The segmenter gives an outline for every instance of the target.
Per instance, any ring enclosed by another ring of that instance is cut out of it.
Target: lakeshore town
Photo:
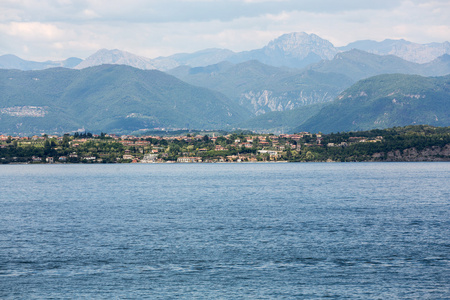
[[[306,132],[295,134],[283,134],[279,135],[267,134],[262,135],[246,134],[231,134],[216,136],[216,134],[193,135],[189,134],[169,137],[155,136],[137,136],[106,134],[76,133],[72,135],[68,134],[61,136],[47,135],[24,137],[0,135],[0,158],[3,163],[187,163],[210,162],[262,162],[291,161],[295,159],[312,160],[316,158],[313,151],[307,150],[320,147],[345,147],[353,143],[378,142],[382,140],[381,136],[371,138],[361,137],[350,137],[345,140],[341,138],[331,141],[330,138],[325,139],[321,134],[313,134]]]
[[[236,162],[337,162],[370,161],[450,161],[450,127],[434,127],[426,125],[413,125],[415,126],[397,127],[389,129],[325,134],[304,132],[278,135],[270,134],[209,132],[187,133],[169,136],[149,135],[138,136],[107,134],[103,132],[99,135],[86,132],[77,132],[60,136],[43,134],[27,137],[0,135],[0,164],[17,163],[199,163]]]

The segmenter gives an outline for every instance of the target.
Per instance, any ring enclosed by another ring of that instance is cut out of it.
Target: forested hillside
[[[438,77],[426,77],[411,75],[392,74],[390,75],[379,75],[359,82],[342,93],[335,101],[321,109],[319,113],[309,119],[294,130],[299,130],[330,132],[367,130],[377,128],[385,128],[418,124],[424,124],[436,126],[450,126],[450,76]]]
[[[45,133],[62,133],[84,129],[97,132],[103,131],[128,132],[144,129],[163,128],[222,128],[246,119],[247,112],[222,94],[203,88],[192,86],[172,76],[156,70],[142,70],[126,66],[114,65],[101,66],[77,70],[59,68],[37,71],[0,70],[0,133],[16,134]]]

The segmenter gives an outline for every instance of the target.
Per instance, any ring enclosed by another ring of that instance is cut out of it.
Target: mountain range
[[[450,126],[450,75],[438,77],[425,77],[416,75],[394,74],[383,74],[359,81],[344,91],[332,102],[312,105],[281,112],[271,112],[240,123],[239,127],[251,130],[266,132],[300,132],[307,131],[328,133],[332,132],[355,131],[374,129],[383,129],[398,126],[425,124],[436,126]]]
[[[0,70],[0,134],[27,135],[41,133],[59,134],[82,130],[116,133],[136,133],[157,128],[176,129],[244,129],[268,132],[329,132],[363,130],[415,124],[427,124],[435,126],[450,126],[450,75],[438,77],[425,77],[417,75],[395,74],[384,74],[361,80],[344,90],[334,100],[303,105],[289,110],[268,112],[258,116],[220,92],[191,85],[175,77],[156,70],[143,70],[121,65],[104,65],[78,70],[58,68],[35,71]],[[308,70],[303,76],[311,82],[321,74]]]
[[[61,61],[55,61],[37,62],[24,60],[14,55],[10,54],[0,56],[0,69],[7,69],[30,70],[39,70],[57,67],[73,68],[80,64],[84,60],[77,58],[69,58],[65,60]]]
[[[354,49],[362,50],[371,53],[381,55],[394,55],[408,61],[419,63],[427,63],[445,54],[450,54],[450,43],[447,41],[443,43],[417,44],[402,39],[398,40],[387,39],[381,42],[378,42],[370,40],[358,41],[351,43],[344,47],[338,48],[342,51],[346,51]]]
[[[212,65],[225,61],[239,63],[251,60],[256,60],[269,65],[280,67],[302,68],[322,60],[332,60],[336,54],[355,49],[379,55],[394,55],[408,61],[422,64],[430,62],[445,54],[450,54],[450,42],[438,43],[420,44],[402,40],[385,40],[380,42],[368,40],[354,42],[344,47],[336,47],[330,42],[314,34],[309,34],[302,32],[296,32],[282,35],[270,42],[263,48],[238,53],[225,49],[207,49],[192,53],[182,53],[151,59],[116,49],[112,50],[101,49],[84,60],[77,58],[71,58],[63,62],[59,61],[36,62],[23,60],[11,54],[0,56],[0,68],[26,70],[37,70],[60,66],[79,69],[104,64],[123,64],[142,69],[155,69],[166,71],[181,66],[195,67]]]
[[[307,105],[329,102],[333,100],[343,91],[359,80],[377,75],[398,73],[428,76],[442,76],[450,73],[450,55],[445,55],[431,62],[424,64],[413,63],[391,55],[381,56],[358,50],[351,50],[347,52],[339,53],[331,60],[323,60],[304,69],[292,69],[269,66],[255,60],[233,65],[232,63],[225,62],[205,67],[190,68],[185,66],[176,68],[167,72],[186,82],[221,92],[257,116],[272,111],[283,111],[290,110]]]
[[[127,133],[159,128],[212,129],[246,129],[278,133],[298,130],[327,131],[363,130],[423,123],[438,126],[450,126],[448,76],[450,72],[450,59],[448,43],[420,45],[401,40],[359,41],[342,48],[336,48],[329,42],[313,34],[293,33],[279,37],[261,49],[237,53],[223,49],[209,49],[189,54],[182,54],[150,59],[119,50],[101,50],[84,60],[73,58],[62,61],[28,62],[11,55],[0,56],[0,133],[31,134],[43,132],[56,133],[84,130]],[[425,105],[419,105],[397,95],[399,90],[404,95],[422,95],[416,100]],[[418,51],[421,63],[403,59],[398,54],[413,56],[411,51]],[[367,93],[371,89],[382,91],[387,90],[387,94]],[[379,98],[396,104],[381,106]],[[416,92],[413,87],[422,87]]]

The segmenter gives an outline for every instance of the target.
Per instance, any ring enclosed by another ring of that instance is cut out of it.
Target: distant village
[[[267,134],[260,135],[252,134],[231,134],[215,136],[216,134],[188,134],[170,137],[156,136],[137,136],[107,134],[103,133],[99,135],[83,132],[85,133],[66,134],[62,136],[47,135],[23,137],[0,135],[0,158],[3,163],[191,163],[240,162],[256,162],[299,161],[313,161],[318,159],[316,154],[318,148],[328,148],[332,147],[341,148],[356,143],[374,143],[382,141],[382,136],[370,137],[350,137],[346,139],[305,132],[294,134],[283,134],[279,135]]]

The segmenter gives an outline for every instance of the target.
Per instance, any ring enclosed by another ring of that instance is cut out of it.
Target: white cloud
[[[89,19],[96,19],[100,18],[100,15],[94,11],[90,9],[85,9],[84,11],[83,9],[82,15]]]
[[[46,41],[50,41],[64,37],[64,31],[61,30],[56,26],[52,24],[45,24],[37,22],[12,22],[8,24],[2,24],[0,27],[0,31],[7,35],[21,39],[29,41],[39,41],[43,40]]]
[[[126,1],[114,0],[41,0],[1,0],[0,5],[0,54],[12,53],[27,59],[39,60],[52,59],[62,59],[72,56],[84,58],[101,48],[116,48],[147,57],[165,56],[178,52],[190,52],[213,47],[227,48],[236,51],[248,50],[262,47],[271,40],[285,33],[302,31],[314,33],[338,46],[362,39],[382,40],[386,38],[401,38],[422,43],[446,41],[450,35],[450,3],[446,0],[381,0],[377,1],[331,0],[180,0],[130,0]]]

